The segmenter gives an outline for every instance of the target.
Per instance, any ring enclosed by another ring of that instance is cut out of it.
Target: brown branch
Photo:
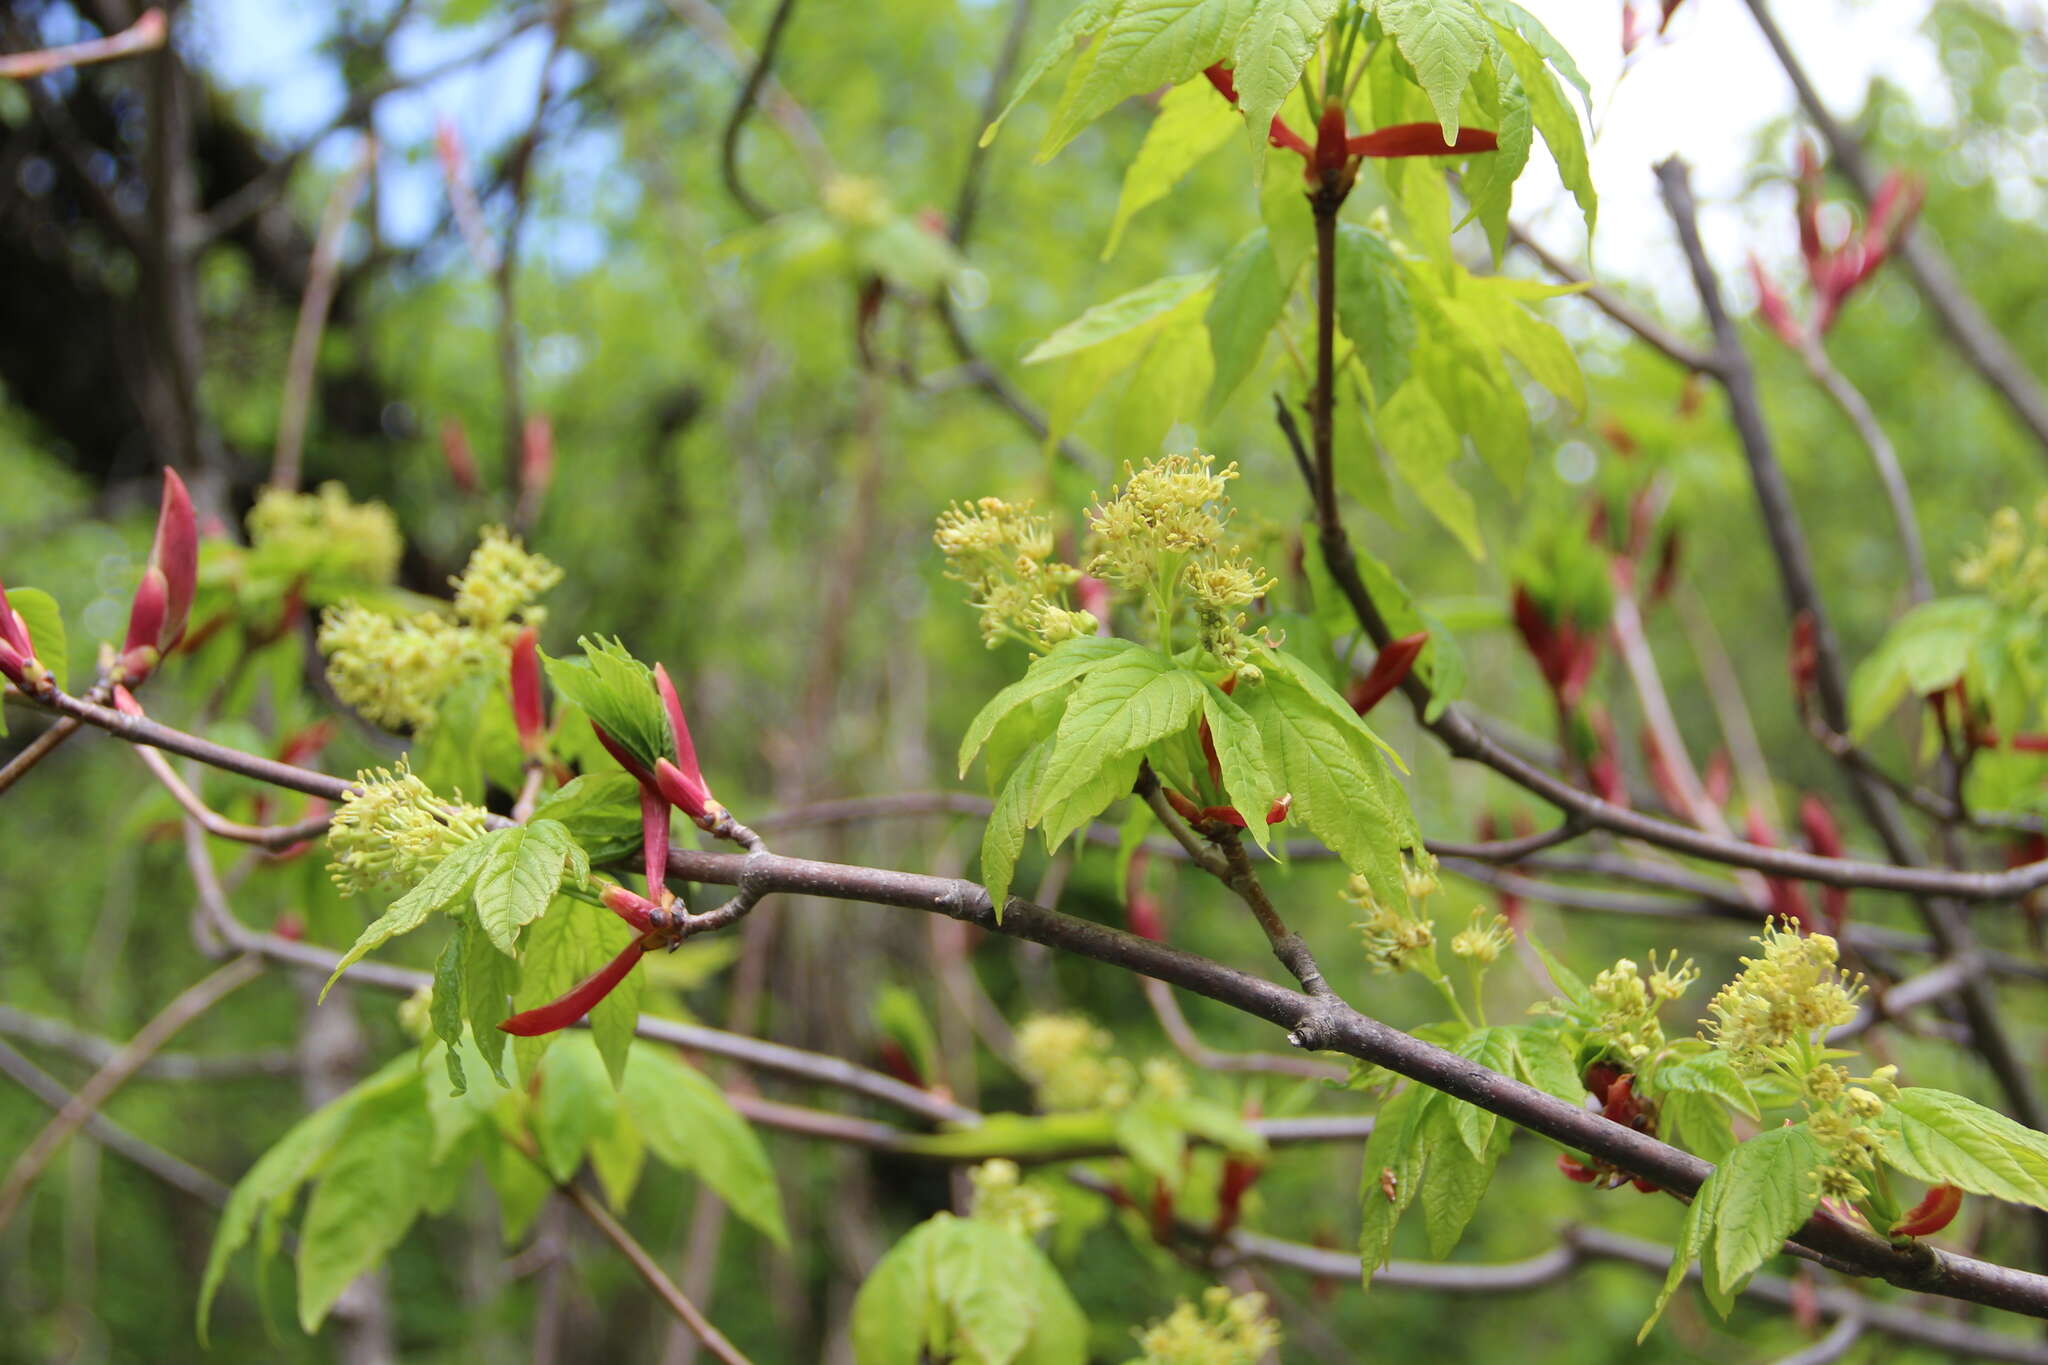
[[[329,121],[268,163],[264,169],[213,205],[199,225],[198,235],[202,244],[232,233],[275,201],[283,192],[297,166],[332,135],[344,129],[362,127],[382,97],[404,89],[430,84],[444,77],[494,57],[528,31],[543,22],[545,15],[537,11],[516,21],[504,31],[470,51],[407,75],[388,77],[357,89]]]
[[[1579,295],[1621,326],[1684,369],[1698,373],[1711,373],[1715,363],[1714,357],[1674,334],[1622,297],[1604,286],[1590,282],[1589,277],[1545,247],[1519,225],[1511,222],[1508,227],[1510,240],[1533,256],[1548,273],[1564,283],[1586,285]]]
[[[749,190],[741,176],[738,161],[740,136],[764,86],[770,77],[777,52],[795,7],[795,0],[779,0],[751,69],[728,115],[721,134],[720,169],[729,194],[749,217],[760,223],[772,216],[772,210]]]
[[[324,837],[329,827],[329,816],[318,815],[291,825],[277,826],[253,826],[230,820],[214,811],[177,774],[166,759],[152,747],[137,745],[132,750],[183,810],[213,836],[262,848],[274,852],[313,839]]]
[[[227,1054],[159,1053],[146,1059],[135,1078],[171,1082],[201,1082],[253,1076],[278,1077],[292,1075],[296,1067],[290,1052],[283,1049]],[[0,1004],[0,1034],[59,1051],[99,1068],[119,1054],[120,1044],[78,1029],[61,1020],[38,1015]]]
[[[319,346],[337,286],[342,237],[362,189],[374,165],[378,150],[374,136],[365,134],[355,163],[334,187],[327,202],[314,247],[288,358],[270,481],[270,486],[294,492],[299,486],[304,438],[318,359]]]
[[[1696,210],[1685,165],[1673,157],[1656,166],[1659,185],[1713,333],[1717,360],[1715,376],[1726,396],[1778,569],[1788,614],[1811,623],[1819,715],[1836,733],[1848,730],[1847,694],[1836,640],[1814,575],[1800,519],[1777,461],[1746,352],[1721,299],[1718,282],[1699,235]],[[1999,1082],[2017,1118],[2031,1128],[2048,1126],[2048,1116],[2027,1068],[2018,1055],[1987,983],[1974,977],[1965,982],[1959,995],[1975,1046]],[[1851,766],[1852,791],[1895,865],[1905,868],[1918,861],[1886,787]],[[1946,891],[1931,886],[1917,904],[1929,931],[1950,958],[1975,958],[1974,936],[1961,906]],[[2048,1215],[2036,1219],[2040,1241],[2048,1248]]]
[[[1977,305],[1921,220],[1903,224],[1894,250],[1921,295],[1967,363],[1997,391],[2038,444],[2048,451],[2048,394]],[[1760,30],[1785,71],[1806,114],[1828,146],[1832,160],[1866,204],[1874,198],[1880,183],[1857,140],[1830,112],[1769,13],[1765,0],[1745,0]]]
[[[232,992],[262,974],[262,960],[246,955],[236,958],[179,994],[142,1028],[129,1043],[96,1072],[14,1162],[0,1186],[0,1229],[11,1219],[32,1184],[70,1136],[86,1123],[143,1064],[185,1025],[201,1015]]]
[[[1927,602],[1933,595],[1924,546],[1911,493],[1894,446],[1861,392],[1836,368],[1825,350],[1819,332],[1811,332],[1798,352],[1810,376],[1843,414],[1868,452],[1878,473],[1907,563],[1909,589],[1914,603]]]
[[[999,925],[984,889],[966,881],[763,854],[743,855],[676,849],[669,856],[672,876],[732,886],[743,877],[766,890],[858,901],[940,913],[1001,933],[1166,981],[1282,1027],[1297,1048],[1340,1052],[1405,1075],[1684,1196],[1695,1192],[1712,1167],[1697,1158],[1392,1028],[1331,997],[1311,997],[1191,953],[1011,898]],[[1902,1249],[1829,1217],[1816,1217],[1797,1233],[1789,1249],[1907,1288],[2037,1316],[2048,1316],[2048,1278],[1924,1247]]]
[[[143,12],[126,30],[99,38],[57,47],[17,53],[0,54],[0,78],[27,80],[69,67],[109,61],[159,48],[166,42],[169,24],[162,8],[153,7]]]
[[[607,1209],[602,1201],[580,1185],[572,1183],[558,1187],[574,1206],[625,1256],[635,1271],[679,1320],[683,1322],[718,1359],[730,1365],[750,1365],[749,1358],[726,1338],[668,1276],[656,1260]]]
[[[1631,1265],[1660,1276],[1669,1268],[1670,1249],[1660,1244],[1593,1227],[1575,1226],[1562,1231],[1562,1247],[1522,1261],[1493,1265],[1449,1265],[1396,1261],[1376,1272],[1373,1285],[1445,1293],[1493,1294],[1538,1288],[1562,1278],[1578,1265],[1600,1261]],[[1998,1333],[1922,1311],[1871,1300],[1849,1289],[1827,1287],[1807,1292],[1781,1276],[1761,1272],[1747,1280],[1739,1296],[1791,1310],[1810,1292],[1813,1305],[1833,1318],[1858,1317],[1870,1330],[1974,1360],[2015,1362],[2019,1365],[2048,1365],[2048,1344],[2022,1337]],[[1231,1238],[1232,1248],[1240,1257],[1307,1274],[1319,1280],[1354,1283],[1362,1273],[1358,1256],[1242,1231]],[[1696,1283],[1701,1271],[1694,1265],[1687,1278]],[[1561,1264],[1560,1252],[1569,1252],[1569,1263]]]
[[[173,1188],[215,1208],[224,1207],[231,1193],[230,1188],[205,1172],[147,1142],[98,1112],[89,1112],[81,1130],[90,1139]],[[60,1112],[77,1101],[75,1094],[10,1046],[0,1042],[0,1071],[48,1108]]]

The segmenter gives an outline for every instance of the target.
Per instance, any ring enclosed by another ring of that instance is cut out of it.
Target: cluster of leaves
[[[298,1320],[308,1333],[316,1331],[348,1284],[378,1264],[422,1214],[443,1215],[457,1202],[471,1171],[481,1165],[496,1191],[506,1244],[523,1240],[549,1194],[588,1163],[614,1208],[626,1206],[649,1156],[678,1171],[695,1173],[741,1217],[780,1246],[788,1245],[777,1185],[760,1141],[706,1076],[656,1048],[640,1046],[630,1073],[615,1085],[590,1038],[568,1038],[529,1070],[529,1085],[451,1095],[428,1079],[435,1052],[467,1053],[470,1065],[489,1065],[468,1039],[450,1046],[429,1038],[423,1054],[396,1057],[367,1079],[295,1124],[243,1177],[224,1211],[205,1270],[199,1302],[199,1329],[205,1338],[212,1302],[234,1257],[253,1237],[265,1262],[281,1249],[285,1221],[308,1190],[295,1256]],[[259,1274],[258,1285],[268,1296],[271,1279]]]
[[[1914,1226],[1887,1173],[2039,1208],[2048,1207],[2048,1137],[1962,1096],[1930,1087],[1893,1087],[1887,1067],[1857,1090],[1837,1062],[1854,1055],[1820,1042],[1826,1030],[1800,1021],[1839,1018],[1855,991],[1829,968],[1834,944],[1823,936],[1800,937],[1787,926],[1758,939],[1765,951],[1714,1000],[1715,1034],[1666,1040],[1656,1015],[1697,978],[1688,965],[1654,969],[1646,983],[1626,959],[1591,984],[1533,944],[1560,996],[1537,1007],[1540,1017],[1525,1025],[1473,1027],[1465,1018],[1416,1030],[1422,1036],[1487,1068],[1576,1103],[1591,1089],[1608,1117],[1682,1146],[1717,1165],[1686,1211],[1669,1276],[1643,1331],[1646,1335],[1695,1260],[1707,1299],[1724,1317],[1745,1281],[1828,1200],[1835,1215],[1901,1236],[1939,1229]],[[1512,1124],[1440,1092],[1411,1083],[1383,1103],[1365,1152],[1361,1245],[1367,1276],[1386,1261],[1401,1213],[1420,1200],[1433,1253],[1442,1257],[1458,1242],[1512,1136]],[[1567,1154],[1559,1166],[1582,1183],[1620,1185],[1626,1179]],[[1756,1023],[1745,1030],[1733,1022],[1746,1009]],[[1760,1054],[1758,1028],[1771,1035]]]
[[[1315,668],[1285,650],[1261,644],[1252,651],[1260,676],[1224,691],[1214,666],[1110,636],[1065,641],[1030,666],[1024,677],[995,696],[970,726],[959,750],[962,774],[986,747],[989,787],[998,800],[982,845],[982,876],[996,906],[1003,906],[1028,830],[1039,829],[1049,852],[1131,790],[1146,762],[1170,788],[1192,796],[1216,791],[1215,805],[1237,809],[1254,839],[1267,843],[1266,813],[1280,797],[1292,795],[1291,812],[1387,898],[1402,896],[1402,854],[1421,845],[1404,792],[1394,777],[1384,744]],[[1203,746],[1204,729],[1213,743],[1217,777],[1212,781]]]
[[[2048,694],[2048,500],[2026,517],[2011,507],[1996,513],[1982,543],[1955,568],[1959,585],[1975,591],[1941,598],[1917,606],[1893,623],[1878,646],[1858,665],[1851,683],[1851,732],[1857,739],[1869,735],[1906,699],[1929,702],[1920,718],[1923,756],[1941,748],[1970,755],[1967,796],[1980,808],[2043,810],[2048,718],[2041,699]]]

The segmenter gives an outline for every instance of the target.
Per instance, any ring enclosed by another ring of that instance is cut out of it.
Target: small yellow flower
[[[411,888],[454,849],[485,834],[487,811],[442,800],[400,760],[396,770],[381,769],[358,774],[357,786],[334,813],[329,824],[330,874],[344,896],[380,887]]]
[[[1253,1365],[1282,1343],[1279,1325],[1267,1314],[1265,1297],[1257,1292],[1236,1296],[1218,1285],[1205,1290],[1201,1308],[1182,1298],[1172,1312],[1137,1333],[1142,1354],[1141,1365]]]
[[[1042,1014],[1029,1017],[1016,1030],[1016,1051],[1019,1068],[1034,1085],[1039,1106],[1050,1112],[1121,1108],[1131,1102],[1135,1089],[1133,1070],[1124,1059],[1108,1055],[1114,1038],[1087,1018],[1077,1014]]]
[[[974,1191],[971,1216],[976,1219],[1006,1227],[1022,1236],[1029,1237],[1054,1225],[1058,1214],[1052,1201],[1043,1190],[1023,1183],[1019,1166],[1008,1159],[996,1158],[982,1163],[969,1172]]]

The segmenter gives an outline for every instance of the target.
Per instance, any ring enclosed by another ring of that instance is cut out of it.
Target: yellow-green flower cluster
[[[975,1219],[1005,1227],[1027,1238],[1053,1226],[1057,1220],[1057,1212],[1052,1201],[1043,1190],[1023,1183],[1020,1169],[1014,1161],[998,1158],[983,1162],[969,1172],[974,1191],[971,1215]]]
[[[1282,1334],[1278,1324],[1267,1314],[1265,1297],[1257,1292],[1234,1296],[1224,1287],[1214,1286],[1204,1291],[1201,1308],[1183,1298],[1170,1314],[1137,1332],[1144,1365],[1253,1365],[1281,1344]]]
[[[1158,606],[1164,628],[1169,630],[1176,605],[1184,596],[1196,617],[1203,647],[1225,665],[1236,668],[1244,664],[1246,618],[1238,609],[1269,592],[1275,581],[1225,539],[1232,514],[1227,498],[1227,483],[1238,476],[1235,463],[1217,471],[1208,453],[1166,455],[1135,469],[1126,463],[1124,483],[1090,511],[1093,552],[1087,570],[1126,590],[1151,597]]]
[[[1662,1007],[1680,997],[1698,980],[1699,974],[1690,959],[1680,964],[1673,952],[1660,967],[1653,951],[1645,974],[1632,959],[1622,958],[1596,976],[1588,989],[1595,1013],[1588,1020],[1588,1034],[1605,1042],[1613,1051],[1632,1065],[1664,1049],[1667,1039],[1659,1017]]]
[[[1763,949],[1761,957],[1740,959],[1745,969],[1709,1003],[1711,1040],[1728,1055],[1738,1069],[1751,1076],[1784,1064],[1787,1056],[1802,1056],[1830,1030],[1853,1019],[1863,986],[1861,976],[1844,976],[1838,968],[1838,946],[1833,938],[1820,934],[1801,936],[1789,920],[1770,924],[1756,941]]]
[[[395,771],[383,768],[358,774],[357,786],[331,817],[328,834],[332,878],[344,896],[382,887],[411,888],[454,849],[485,834],[487,811],[442,800],[400,760]]]
[[[500,666],[505,656],[503,645],[436,612],[425,612],[402,618],[347,602],[324,612],[317,641],[328,660],[327,679],[341,700],[375,724],[391,730],[422,730],[433,722],[441,699],[462,680],[486,667]]]
[[[2037,615],[2048,614],[2048,494],[2034,504],[2031,529],[2016,508],[2000,509],[1992,518],[1986,542],[1958,563],[1954,572],[1959,585],[1979,590],[2005,605]]]
[[[970,586],[970,603],[980,612],[982,636],[990,649],[1011,638],[1040,651],[1066,640],[1096,633],[1098,623],[1093,615],[1067,607],[1064,590],[1080,576],[1078,569],[1052,558],[1054,546],[1050,521],[1030,514],[1030,503],[1017,504],[988,496],[970,505],[955,504],[939,517],[933,539],[948,559],[947,575]]]
[[[278,488],[264,488],[245,520],[253,549],[290,560],[307,574],[379,584],[392,582],[404,547],[395,517],[382,502],[352,503],[342,483],[328,482],[312,493],[301,494]]]
[[[398,618],[351,602],[327,610],[323,615],[317,643],[328,659],[328,679],[339,698],[372,722],[389,729],[419,731],[432,724],[442,699],[459,683],[480,673],[500,673],[506,666],[506,649],[524,624],[539,624],[545,613],[532,600],[559,582],[563,571],[542,556],[528,552],[501,528],[489,527],[462,574],[451,581],[456,590],[452,617],[435,610]]]
[[[1450,947],[1454,955],[1482,966],[1492,964],[1513,941],[1513,927],[1504,915],[1495,914],[1489,918],[1482,907],[1474,906],[1467,927],[1453,936]]]
[[[1810,1110],[1806,1126],[1827,1154],[1827,1161],[1813,1174],[1823,1197],[1854,1202],[1866,1196],[1861,1174],[1874,1169],[1883,1147],[1883,1137],[1871,1123],[1882,1114],[1887,1103],[1897,1098],[1896,1067],[1884,1066],[1857,1085],[1844,1067],[1824,1062],[1811,1068],[1801,1080],[1802,1097]]]
[[[1351,925],[1360,932],[1365,956],[1376,972],[1403,971],[1434,952],[1435,937],[1433,925],[1425,915],[1397,912],[1380,901],[1365,876],[1353,875],[1341,897],[1359,907],[1365,916]],[[1434,876],[1410,874],[1410,893],[1418,905],[1430,892],[1415,897],[1414,888],[1426,885],[1432,892],[1435,888]]]
[[[561,581],[564,571],[544,557],[528,551],[501,526],[486,527],[462,574],[450,580],[455,592],[454,611],[463,624],[484,632],[496,632],[509,625],[541,625],[546,612],[533,601]]]
[[[1025,1019],[1016,1032],[1016,1051],[1019,1068],[1034,1087],[1039,1107],[1050,1112],[1121,1108],[1131,1102],[1135,1092],[1133,1069],[1126,1060],[1108,1054],[1114,1042],[1110,1034],[1079,1014],[1039,1014]]]

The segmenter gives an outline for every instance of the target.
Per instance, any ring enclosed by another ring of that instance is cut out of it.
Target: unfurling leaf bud
[[[528,625],[514,640],[511,651],[510,684],[512,707],[522,750],[530,758],[539,756],[545,748],[546,717],[540,690],[540,673],[537,650],[537,629]]]
[[[646,952],[642,939],[635,939],[607,965],[554,1002],[513,1016],[497,1025],[501,1031],[519,1036],[538,1036],[568,1027],[579,1021],[616,988]]]
[[[707,818],[710,814],[710,799],[700,780],[693,780],[674,765],[664,759],[658,761],[654,773],[657,790],[667,802],[682,810],[693,820]]]
[[[464,427],[459,419],[451,416],[443,419],[439,429],[440,447],[450,476],[457,489],[463,493],[473,495],[479,491],[481,483],[475,457]]]
[[[544,497],[552,481],[555,461],[555,444],[551,422],[545,415],[535,414],[527,419],[522,431],[522,455],[520,467],[521,501],[537,507],[540,499]]]
[[[184,636],[196,587],[198,538],[195,514],[187,489],[176,471],[166,467],[159,521],[150,561],[164,573],[168,592],[167,610],[157,647],[167,655]]]
[[[1379,653],[1367,674],[1353,683],[1347,697],[1356,712],[1363,716],[1406,679],[1430,636],[1424,631],[1390,641]]]
[[[650,901],[620,884],[610,884],[605,887],[601,895],[602,903],[636,929],[644,933],[653,927],[652,915],[657,907]]]
[[[126,634],[118,665],[122,676],[138,683],[151,672],[161,656],[156,643],[163,631],[168,605],[168,585],[164,574],[154,563],[146,568],[133,600]]]
[[[1498,136],[1493,131],[1463,127],[1454,142],[1446,142],[1438,122],[1420,122],[1385,127],[1349,140],[1347,149],[1351,155],[1372,158],[1395,158],[1476,154],[1498,150]]]
[[[196,585],[197,565],[197,528],[193,507],[185,486],[174,470],[166,468],[159,520],[150,558],[133,600],[126,637],[118,663],[119,671],[128,681],[139,684],[184,636]]]
[[[1802,610],[1793,621],[1788,663],[1795,701],[1802,709],[1809,704],[1817,678],[1818,660],[1815,620],[1811,612]]]
[[[1758,299],[1758,310],[1772,330],[1786,345],[1795,349],[1804,348],[1804,333],[1802,327],[1792,313],[1788,302],[1775,283],[1765,272],[1760,262],[1752,255],[1749,264]]]
[[[1960,1208],[1963,1191],[1957,1185],[1939,1184],[1931,1188],[1925,1197],[1889,1229],[1893,1236],[1920,1237],[1939,1231],[1951,1222]]]

